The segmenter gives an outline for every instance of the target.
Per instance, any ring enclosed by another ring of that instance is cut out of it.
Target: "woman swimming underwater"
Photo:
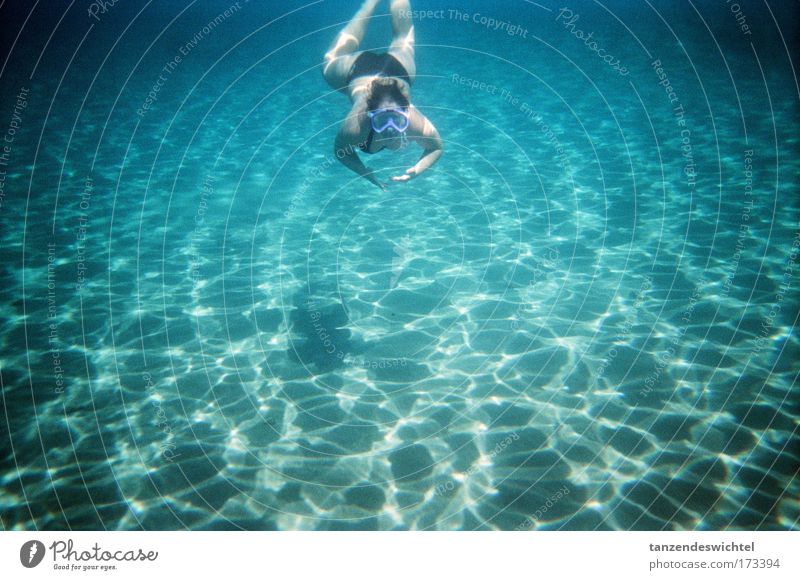
[[[368,22],[380,0],[366,0],[360,9],[340,33],[325,56],[324,77],[330,86],[349,95],[352,107],[336,138],[334,147],[336,156],[346,167],[384,190],[387,186],[378,180],[371,169],[364,165],[357,153],[357,149],[370,155],[385,149],[396,151],[411,141],[423,148],[423,154],[417,163],[402,175],[393,177],[394,181],[405,182],[427,170],[441,157],[443,148],[441,139],[433,124],[410,103],[410,88],[414,81],[416,69],[414,59],[414,29],[411,19],[412,13],[408,0],[391,0],[390,8],[393,38],[387,53],[377,53],[359,50]]]

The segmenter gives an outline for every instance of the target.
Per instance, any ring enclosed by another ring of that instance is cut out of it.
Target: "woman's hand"
[[[365,177],[372,183],[378,187],[384,192],[388,191],[388,184],[379,180],[375,175],[375,173],[371,171]]]
[[[388,185],[380,180],[376,177],[376,172],[371,168],[362,165],[363,169],[362,176],[385,192],[388,190]]]
[[[404,175],[392,177],[392,180],[400,182],[408,181],[417,175],[417,170],[415,166],[411,168],[407,169]]]

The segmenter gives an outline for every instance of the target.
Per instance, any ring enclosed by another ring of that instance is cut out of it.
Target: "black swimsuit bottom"
[[[392,55],[388,53],[379,54],[367,51],[364,51],[357,57],[352,66],[347,79],[348,84],[355,78],[363,76],[371,76],[375,75],[400,78],[410,84],[410,79],[408,73],[402,64]],[[370,154],[377,153],[378,151],[372,152],[368,150],[374,137],[374,131],[372,127],[366,141],[358,146],[364,152]]]
[[[350,70],[347,80],[347,85],[355,78],[362,76],[367,76],[378,75],[388,77],[396,77],[402,79],[410,84],[410,81],[408,73],[401,63],[395,57],[388,53],[379,54],[367,51],[363,51],[355,60]]]

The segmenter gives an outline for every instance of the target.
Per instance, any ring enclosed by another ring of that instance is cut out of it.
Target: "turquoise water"
[[[165,6],[123,1],[105,8],[52,3],[45,9],[3,4],[0,13],[10,30],[2,72],[2,269],[2,489],[0,515],[3,529],[494,530],[769,530],[797,528],[798,516],[798,228],[797,81],[791,60],[798,16],[782,3],[743,3],[738,14],[723,2],[569,4],[517,2],[417,2],[412,8],[435,11],[416,21],[417,75],[412,101],[440,130],[446,153],[431,172],[384,192],[356,178],[332,158],[332,141],[349,106],[345,95],[331,92],[320,75],[322,56],[359,2],[200,2]],[[409,148],[368,158],[384,179],[414,164],[421,150]],[[388,3],[380,5],[364,48],[385,48],[389,37]]]

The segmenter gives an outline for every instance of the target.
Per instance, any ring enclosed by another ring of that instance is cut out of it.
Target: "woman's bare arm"
[[[417,163],[406,171],[403,176],[396,176],[392,178],[395,181],[407,181],[425,171],[435,164],[441,156],[443,152],[443,144],[439,134],[435,127],[422,113],[415,112],[418,117],[409,129],[409,139],[413,141],[423,148],[423,154]]]
[[[358,155],[357,152],[360,140],[360,130],[357,114],[351,114],[344,122],[335,140],[334,147],[334,155],[343,165],[352,171],[385,191],[387,187],[377,179],[372,169],[366,167]]]

